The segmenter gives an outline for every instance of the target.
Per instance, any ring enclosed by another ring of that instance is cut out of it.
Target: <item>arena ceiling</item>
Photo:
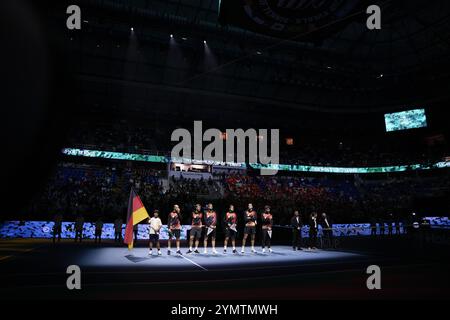
[[[260,107],[345,112],[371,112],[437,104],[448,99],[450,79],[450,2],[444,0],[374,1],[382,7],[382,29],[370,31],[366,26],[367,14],[358,7],[348,16],[339,17],[340,24],[333,28],[333,19],[326,22],[326,33],[315,29],[294,34],[280,35],[259,33],[219,18],[219,0],[86,0],[79,1],[83,11],[83,27],[81,31],[72,31],[65,35],[65,43],[70,52],[72,69],[81,81],[83,104],[102,107],[141,109],[157,112],[163,110],[181,113],[200,108],[205,113],[223,109],[254,110]],[[276,1],[267,0],[273,7],[288,0]],[[303,1],[329,4],[340,0],[330,1]],[[56,8],[52,13],[56,21],[59,17]]]

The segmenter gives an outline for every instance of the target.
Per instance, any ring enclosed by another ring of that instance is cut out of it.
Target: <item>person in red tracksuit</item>
[[[236,241],[235,242],[237,231],[237,215],[235,211],[234,210],[234,206],[230,205],[228,212],[225,215],[224,221],[225,225],[225,234],[224,249],[224,253],[225,255],[227,251],[227,247],[229,239],[231,239],[232,244],[233,248],[233,253],[237,253],[235,245]]]
[[[194,212],[192,212],[192,216],[190,233],[189,242],[189,249],[187,252],[188,254],[194,252],[195,253],[199,253],[198,248],[199,242],[200,236],[201,238],[203,224],[202,221],[203,217],[203,213],[201,211],[201,205],[196,203],[196,207]],[[193,244],[195,240],[195,248],[193,252],[193,249]]]
[[[172,254],[171,253],[171,241],[174,236],[176,240],[177,252],[177,253],[181,255],[180,247],[181,225],[181,216],[180,209],[178,205],[174,205],[173,211],[169,213],[168,220],[169,237],[168,242],[168,255]]]
[[[207,254],[207,248],[208,238],[211,237],[212,249],[213,254],[217,254],[217,252],[215,248],[216,230],[217,224],[217,215],[215,211],[213,210],[213,206],[210,202],[207,207],[207,209],[204,216],[205,226],[206,228],[204,238],[204,254]]]
[[[262,222],[262,251],[264,254],[265,250],[265,246],[267,245],[269,252],[272,252],[271,245],[271,241],[273,221],[273,217],[270,210],[270,206],[266,205],[265,208],[265,212],[263,213],[261,218]]]
[[[256,253],[256,249],[255,251],[254,247],[256,231],[257,217],[256,211],[253,208],[252,202],[248,204],[248,208],[244,213],[244,223],[245,221],[244,235],[242,243],[242,247],[241,254],[245,253],[245,246],[248,235],[252,236],[251,237],[251,249],[252,253]]]

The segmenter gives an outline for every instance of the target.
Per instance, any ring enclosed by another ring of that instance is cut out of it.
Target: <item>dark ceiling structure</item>
[[[56,161],[70,128],[78,129],[83,121],[102,119],[120,121],[129,115],[151,126],[149,119],[164,126],[180,121],[213,119],[211,127],[237,128],[244,127],[243,120],[252,127],[289,129],[285,133],[296,134],[297,129],[314,128],[320,132],[340,126],[357,137],[357,127],[370,133],[375,126],[384,134],[382,112],[417,107],[445,109],[450,99],[450,2],[445,0],[416,0],[374,1],[382,8],[382,30],[369,31],[366,27],[366,13],[358,11],[361,6],[354,6],[348,15],[329,15],[318,27],[303,29],[297,34],[291,30],[287,35],[248,28],[234,21],[219,21],[220,0],[76,0],[82,11],[82,29],[69,31],[66,27],[66,7],[74,3],[66,0],[12,0],[0,2],[0,23],[4,38],[0,61],[5,81],[2,132],[7,138],[4,150],[8,168],[1,177],[8,189],[4,196],[8,200],[6,211],[22,199],[23,194],[31,194]],[[334,4],[343,4],[343,0],[258,0],[257,4],[265,1],[279,14],[307,16],[302,6],[316,5],[313,15],[321,14],[320,10]],[[430,128],[437,131],[433,121],[439,120],[442,128],[448,128],[447,118],[438,116],[431,119]],[[244,6],[257,3],[252,0],[234,0]],[[344,0],[351,4],[361,1]]]
[[[382,30],[369,30],[366,26],[367,13],[358,11],[352,13],[350,17],[339,17],[339,28],[333,29],[333,20],[327,21],[327,34],[314,30],[283,38],[259,33],[219,21],[220,0],[83,0],[78,2],[82,9],[83,21],[82,31],[66,31],[64,42],[70,56],[71,69],[79,80],[82,92],[82,104],[91,107],[118,109],[143,110],[156,115],[162,112],[182,114],[186,112],[203,114],[220,112],[232,115],[235,111],[275,110],[308,110],[328,112],[363,113],[402,109],[410,107],[438,105],[448,100],[450,91],[450,2],[445,0],[375,1],[382,9]],[[65,16],[61,14],[61,8],[55,7],[50,14],[56,23],[64,23]],[[266,1],[273,6],[287,1]],[[334,1],[320,1],[317,3],[331,3]]]

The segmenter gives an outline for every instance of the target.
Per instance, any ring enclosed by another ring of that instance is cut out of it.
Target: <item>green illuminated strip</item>
[[[450,161],[444,161],[429,165],[421,164],[375,167],[331,167],[319,166],[297,165],[275,164],[264,165],[252,163],[250,166],[255,169],[266,169],[282,171],[307,172],[330,173],[346,173],[350,174],[365,173],[382,173],[397,172],[446,168],[450,168]],[[121,160],[138,161],[160,163],[167,163],[171,161],[170,157],[128,153],[115,152],[81,149],[67,148],[62,150],[63,154],[71,156],[77,156]],[[186,159],[178,162],[188,163],[216,165],[235,167],[246,167],[245,163],[235,163],[203,161]]]
[[[251,164],[251,167],[255,169],[266,169],[284,171],[310,172],[327,173],[347,173],[351,174],[364,173],[381,173],[398,172],[420,170],[426,170],[444,168],[450,167],[450,161],[446,161],[444,162],[440,162],[430,165],[415,164],[413,165],[388,166],[380,167],[330,167],[316,166],[294,165],[273,164],[267,165],[255,164]]]
[[[163,156],[148,155],[131,153],[113,152],[106,151],[90,150],[82,149],[66,148],[62,150],[63,154],[71,156],[77,156],[99,158],[121,160],[139,161],[148,162],[164,163],[168,162],[167,157]]]

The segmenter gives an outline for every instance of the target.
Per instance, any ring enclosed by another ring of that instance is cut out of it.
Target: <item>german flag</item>
[[[130,251],[133,247],[133,227],[142,221],[149,218],[149,216],[140,198],[136,193],[132,187],[130,194],[129,202],[128,207],[127,222],[125,232],[124,242],[128,245]]]

